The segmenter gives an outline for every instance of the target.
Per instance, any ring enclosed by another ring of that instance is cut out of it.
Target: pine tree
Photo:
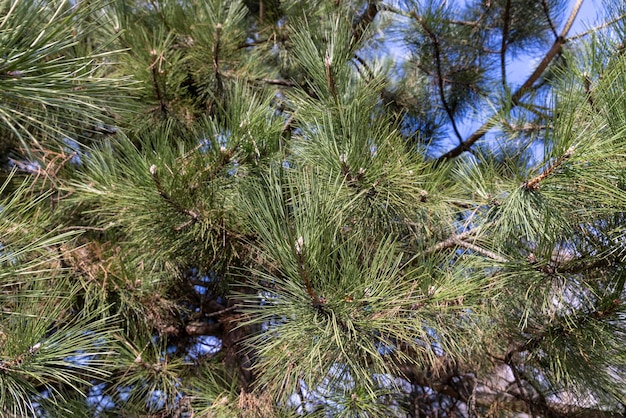
[[[579,35],[569,33],[582,1],[547,0],[435,1],[130,1],[4,0],[0,2],[0,121],[3,184],[0,190],[0,302],[0,416],[248,417],[313,416],[379,417],[396,416],[620,416],[626,412],[626,289],[626,60],[624,56],[624,5],[607,2],[601,24]],[[511,59],[534,56],[537,66],[521,83],[511,78]]]

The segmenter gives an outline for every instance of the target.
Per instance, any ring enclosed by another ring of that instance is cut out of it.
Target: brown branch
[[[276,79],[262,78],[260,79],[256,79],[256,81],[262,82],[271,85],[278,85],[288,87],[294,87],[297,85],[296,84],[289,80],[283,79]]]
[[[465,241],[465,239],[475,235],[478,231],[477,227],[468,231],[452,236],[445,240],[438,243],[424,252],[426,255],[456,246],[470,250],[483,255],[494,260],[495,261],[504,263],[508,261],[507,259],[496,253],[469,242]]]
[[[354,54],[354,58],[365,70],[369,79],[369,80],[373,80],[375,77],[374,73],[368,65],[358,54]],[[361,76],[362,77],[364,76],[363,75],[361,71],[361,68],[357,65],[355,65],[355,67]]]
[[[519,412],[527,412],[531,405],[537,413],[536,416],[551,417],[561,417],[572,416],[588,418],[615,418],[624,416],[620,413],[553,401],[541,402],[541,395],[527,399],[519,390],[518,386],[504,390],[492,387],[485,380],[474,383],[474,390],[467,392],[466,386],[477,379],[473,374],[463,374],[453,368],[449,371],[436,373],[431,370],[426,370],[411,364],[401,364],[397,366],[402,375],[412,384],[431,389],[438,394],[444,395],[463,402],[468,405],[472,404],[485,408],[491,408],[498,404],[498,411]],[[533,404],[533,400],[538,402]]]
[[[506,61],[507,40],[509,29],[511,0],[507,0],[505,7],[503,20],[502,39],[500,55],[501,60],[501,64],[502,84],[505,91],[507,91],[507,84]]]
[[[364,11],[356,20],[353,26],[352,38],[351,42],[351,46],[354,47],[359,40],[360,40],[368,26],[372,23],[378,13],[379,9],[378,5],[378,1],[374,0],[375,1],[369,1],[367,8]]]
[[[295,87],[298,85],[291,80],[275,78],[250,78],[246,79],[245,76],[240,75],[235,72],[226,70],[220,70],[219,77],[225,77],[236,81],[243,80],[254,85],[261,85],[262,83],[270,85],[276,85],[288,87]]]
[[[456,124],[452,110],[447,102],[445,95],[445,91],[442,67],[439,41],[436,35],[421,17],[417,15],[413,10],[410,14],[420,25],[431,39],[435,55],[436,77],[440,99],[453,128],[453,130],[459,141],[462,145],[463,140]]]
[[[16,368],[22,365],[26,361],[37,353],[41,347],[42,343],[37,343],[30,347],[29,347],[27,351],[20,354],[14,358],[10,360],[4,360],[0,361],[0,372],[2,373],[6,372],[7,373],[14,372]]]
[[[470,250],[481,254],[498,262],[504,263],[507,262],[507,259],[489,250],[483,248],[479,246],[459,239],[454,239],[454,243],[460,247],[465,248]]]
[[[526,190],[537,191],[540,187],[540,182],[549,176],[565,161],[571,157],[573,153],[573,149],[571,146],[568,150],[549,166],[540,174],[532,179],[527,181],[522,184],[522,187]]]
[[[590,29],[586,31],[572,36],[572,37],[568,38],[568,41],[573,41],[605,28],[609,26],[626,18],[626,13],[625,13],[613,19],[600,25]]]
[[[220,72],[219,62],[220,46],[220,37],[222,29],[222,24],[218,23],[215,28],[214,39],[214,43],[212,49],[212,59],[214,75],[218,92],[221,92],[222,88],[222,82]]]
[[[261,45],[270,41],[273,37],[271,37],[265,39],[247,42],[245,42],[237,46],[237,49],[243,49],[257,46]]]
[[[545,400],[542,396],[541,398],[536,400],[537,396],[530,396],[527,389],[524,384],[526,380],[523,381],[522,377],[519,372],[515,364],[512,360],[512,356],[507,355],[504,362],[510,369],[513,375],[515,383],[518,389],[520,396],[526,403],[527,411],[533,416],[539,415],[537,409],[538,409],[537,404],[539,400],[543,407],[545,407]]]
[[[302,237],[299,237],[297,241],[294,244],[294,249],[298,263],[299,269],[299,274],[302,280],[305,287],[307,293],[311,299],[313,306],[318,307],[322,306],[325,301],[317,295],[312,285],[306,268],[306,264],[305,259],[303,253],[305,249],[304,246],[304,242]]]
[[[157,191],[162,198],[172,207],[178,212],[190,218],[190,219],[181,225],[175,228],[176,231],[178,231],[189,225],[198,221],[200,217],[195,211],[191,210],[185,208],[173,199],[164,189],[158,175],[156,165],[152,165],[150,168],[150,173],[157,188]]]
[[[164,94],[161,90],[159,83],[159,75],[163,73],[162,64],[164,60],[163,51],[159,55],[156,50],[152,50],[150,54],[153,60],[149,68],[151,71],[151,76],[152,80],[153,88],[158,100],[159,104],[159,109],[164,116],[168,115],[167,114],[167,103],[165,99]]]
[[[440,251],[444,249],[450,248],[455,246],[457,240],[462,240],[475,234],[479,230],[475,229],[471,229],[471,230],[452,236],[445,240],[426,250],[424,254],[428,254]]]
[[[325,71],[327,86],[328,91],[336,102],[338,102],[338,95],[332,67],[332,60],[327,50],[324,59]]]
[[[221,327],[221,323],[212,323],[194,322],[186,325],[185,327],[185,331],[188,335],[192,336],[207,335],[212,335],[216,333]]]
[[[219,63],[220,41],[220,36],[222,28],[222,24],[218,23],[215,28],[214,39],[214,43],[212,49],[212,56],[214,73],[217,78],[219,75]]]
[[[219,311],[209,313],[205,314],[204,315],[205,319],[207,317],[211,317],[220,316],[228,312],[235,310],[239,307],[238,305],[234,305],[223,309]]]
[[[546,0],[541,0],[543,10],[550,27],[555,37],[558,37],[557,31],[552,20],[550,16],[549,9]]]
[[[294,115],[295,114],[291,114],[287,119],[284,124],[281,130],[281,133],[287,132],[287,131],[291,130],[293,124],[295,120]]]
[[[567,41],[566,37],[581,7],[583,0],[577,0],[563,29],[547,53],[531,75],[527,79],[513,94],[510,99],[511,108],[519,105],[521,99],[528,91],[532,90],[533,85],[541,76],[545,71],[550,63],[562,50],[563,46]],[[493,115],[480,127],[465,140],[455,147],[438,158],[440,162],[446,161],[456,157],[467,151],[490,130],[497,120],[499,112]]]

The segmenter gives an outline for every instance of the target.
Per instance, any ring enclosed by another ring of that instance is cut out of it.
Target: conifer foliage
[[[605,3],[598,26],[574,35],[570,32],[583,0],[399,1],[261,1],[0,0],[0,155],[3,173],[0,200],[0,415],[10,417],[288,417],[621,416],[626,412],[626,59],[624,55],[624,6],[618,1]],[[521,80],[512,76],[512,62],[522,59],[536,63]]]

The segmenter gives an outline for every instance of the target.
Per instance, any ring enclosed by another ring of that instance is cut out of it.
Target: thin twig
[[[550,27],[555,37],[558,37],[558,34],[553,22],[550,16],[550,13],[546,0],[541,0],[543,10]]]
[[[158,194],[171,206],[178,212],[190,218],[184,223],[175,228],[176,232],[186,227],[191,224],[199,221],[200,217],[195,211],[185,208],[173,199],[164,189],[158,175],[156,165],[152,165],[150,168],[150,173],[155,184],[157,189]]]
[[[256,79],[256,81],[259,81],[267,84],[274,85],[279,85],[287,87],[294,87],[295,85],[292,81],[284,79],[276,79],[262,78],[260,79]]]
[[[217,91],[221,93],[222,87],[222,82],[220,72],[219,64],[220,44],[220,37],[222,29],[222,24],[218,23],[215,28],[214,39],[214,43],[212,49],[212,56],[214,76],[216,81]]]
[[[460,247],[465,248],[483,255],[494,260],[502,263],[506,263],[507,259],[493,252],[483,248],[479,246],[459,239],[455,239],[454,243]]]
[[[308,273],[306,266],[306,261],[303,253],[305,250],[303,237],[299,237],[297,241],[294,244],[294,251],[298,262],[299,270],[299,274],[305,286],[306,291],[310,298],[314,307],[318,307],[322,306],[324,302],[322,298],[319,297],[312,285]]]
[[[626,12],[618,17],[586,31],[572,36],[572,37],[568,38],[568,41],[573,41],[605,28],[617,22],[626,18]]]
[[[522,187],[527,190],[531,190],[533,191],[538,190],[540,186],[540,182],[549,176],[566,160],[572,156],[573,152],[573,148],[571,146],[568,150],[549,166],[540,174],[532,179],[523,183]]]
[[[70,226],[62,228],[59,230],[64,232],[67,231],[77,230],[79,231],[86,230],[101,231],[105,231],[114,226],[112,223],[105,227],[100,227],[80,226]]]
[[[164,116],[166,116],[168,111],[167,107],[167,103],[165,97],[165,93],[161,91],[161,88],[159,84],[159,74],[163,74],[162,64],[164,60],[164,56],[162,51],[158,55],[156,50],[152,50],[151,55],[154,59],[149,68],[151,72],[153,88],[158,100],[159,104],[159,109]]]
[[[511,0],[507,0],[505,7],[503,21],[502,38],[500,56],[501,65],[502,83],[504,91],[508,91],[507,88],[506,58],[507,43],[508,33],[509,32],[510,14]]]
[[[374,73],[364,60],[357,54],[355,52],[354,57],[354,58],[365,70],[370,80],[373,80],[375,77]],[[361,72],[361,70],[359,66],[355,65],[356,68],[360,75],[363,76]]]
[[[464,239],[476,234],[479,230],[475,228],[464,232],[457,235],[452,236],[445,240],[426,250],[425,253],[428,254],[443,250],[443,249],[450,248],[456,245],[456,241]]]
[[[338,94],[334,77],[332,65],[332,59],[327,50],[324,58],[325,72],[328,92],[329,92],[336,103],[338,103]]]
[[[228,307],[219,311],[214,312],[202,315],[204,316],[202,317],[212,317],[219,316],[225,313],[235,310],[239,307],[238,305],[234,305],[229,307]]]
[[[446,99],[445,94],[444,82],[442,69],[441,56],[439,41],[435,33],[430,28],[422,18],[413,11],[410,14],[420,25],[431,39],[435,56],[436,76],[438,89],[441,102],[450,121],[454,132],[458,139],[460,144],[463,144],[463,139],[459,131],[452,111]]]
[[[367,27],[372,23],[379,11],[378,5],[378,1],[369,1],[368,6],[360,16],[356,20],[353,26],[352,40],[351,42],[353,47],[360,40]]]

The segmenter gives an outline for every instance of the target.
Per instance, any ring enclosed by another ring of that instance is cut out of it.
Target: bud
[[[303,238],[301,235],[297,240],[295,244],[295,249],[297,254],[302,254],[303,247],[304,243]]]
[[[41,343],[37,343],[28,349],[30,350],[28,350],[30,354],[33,354],[39,350],[41,346]]]
[[[150,174],[154,176],[156,174],[157,170],[157,166],[153,164],[153,165],[150,166],[149,170]]]

